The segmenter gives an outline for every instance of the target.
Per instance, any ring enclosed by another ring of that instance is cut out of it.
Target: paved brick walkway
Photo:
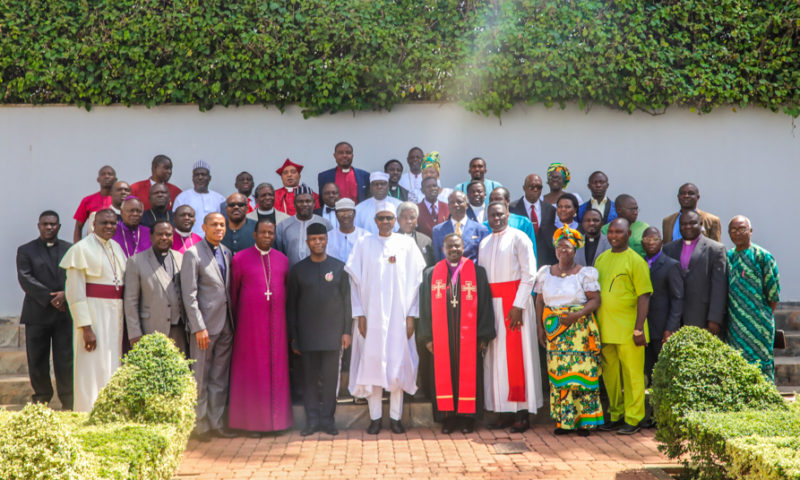
[[[620,436],[613,433],[597,433],[587,438],[552,435],[552,426],[538,425],[522,435],[481,429],[472,434],[442,435],[438,429],[424,428],[409,429],[405,435],[395,435],[385,429],[376,437],[359,430],[342,431],[334,438],[321,433],[304,438],[295,430],[285,434],[257,439],[216,439],[208,443],[190,442],[182,463],[176,475],[176,479],[336,479],[371,478],[408,480],[422,478],[453,479],[476,478],[517,478],[595,480],[652,480],[656,478],[641,468],[650,465],[662,465],[671,463],[657,451],[652,430],[646,430],[632,436]],[[509,442],[524,442],[530,451],[514,454],[498,454],[495,445]]]

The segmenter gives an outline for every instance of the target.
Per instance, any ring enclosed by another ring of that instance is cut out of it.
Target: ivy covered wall
[[[457,101],[470,111],[499,115],[518,103],[558,105],[577,101],[584,109],[596,104],[628,111],[663,112],[668,106],[686,106],[704,113],[722,105],[753,105],[798,116],[800,106],[800,0],[587,0],[583,1],[485,0],[299,0],[5,0],[0,6],[0,102],[12,104],[66,103],[86,107],[119,103],[127,105],[198,104],[202,110],[218,105],[299,105],[306,116],[352,110],[390,110],[395,104],[417,101]]]

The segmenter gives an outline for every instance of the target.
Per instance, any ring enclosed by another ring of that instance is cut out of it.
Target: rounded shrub
[[[28,404],[22,411],[12,416],[0,431],[0,477],[4,480],[25,480],[36,479],[59,480],[83,480],[97,478],[90,463],[77,440],[71,435],[68,428],[60,422],[58,416],[44,404]]]
[[[689,412],[729,412],[745,410],[771,410],[787,408],[776,387],[765,379],[757,367],[748,363],[738,352],[705,330],[695,327],[684,327],[669,338],[660,355],[654,369],[651,399],[655,421],[659,424],[655,439],[663,443],[659,448],[673,459],[686,453],[687,424],[685,419]]]
[[[160,333],[154,333],[143,337],[123,359],[123,365],[116,371],[107,385],[100,393],[91,413],[90,422],[96,424],[115,422],[164,423],[174,424],[180,431],[188,433],[193,426],[195,415],[194,408],[196,401],[196,384],[189,366],[190,362],[186,360],[170,339]]]

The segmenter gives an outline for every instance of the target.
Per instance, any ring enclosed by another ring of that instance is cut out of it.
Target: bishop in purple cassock
[[[143,213],[143,204],[137,197],[129,196],[123,202],[120,209],[121,215],[121,219],[118,223],[116,231],[112,239],[119,244],[125,255],[126,259],[138,253],[151,248],[150,228],[140,225]]]
[[[285,308],[286,302],[286,284],[289,268],[288,257],[271,247],[275,236],[275,225],[266,221],[258,222],[254,235],[257,245],[238,252],[232,259],[231,299],[236,326],[231,363],[230,382],[229,427],[248,431],[257,437],[262,432],[285,430],[293,425],[290,394],[288,366],[288,345]]]

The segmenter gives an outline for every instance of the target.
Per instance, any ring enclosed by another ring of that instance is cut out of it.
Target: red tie
[[[438,219],[438,214],[435,202],[434,204],[431,205],[431,213],[435,223]]]
[[[538,234],[539,227],[538,218],[535,211],[535,206],[533,203],[531,206],[531,213],[530,218],[534,228],[535,233]]]

